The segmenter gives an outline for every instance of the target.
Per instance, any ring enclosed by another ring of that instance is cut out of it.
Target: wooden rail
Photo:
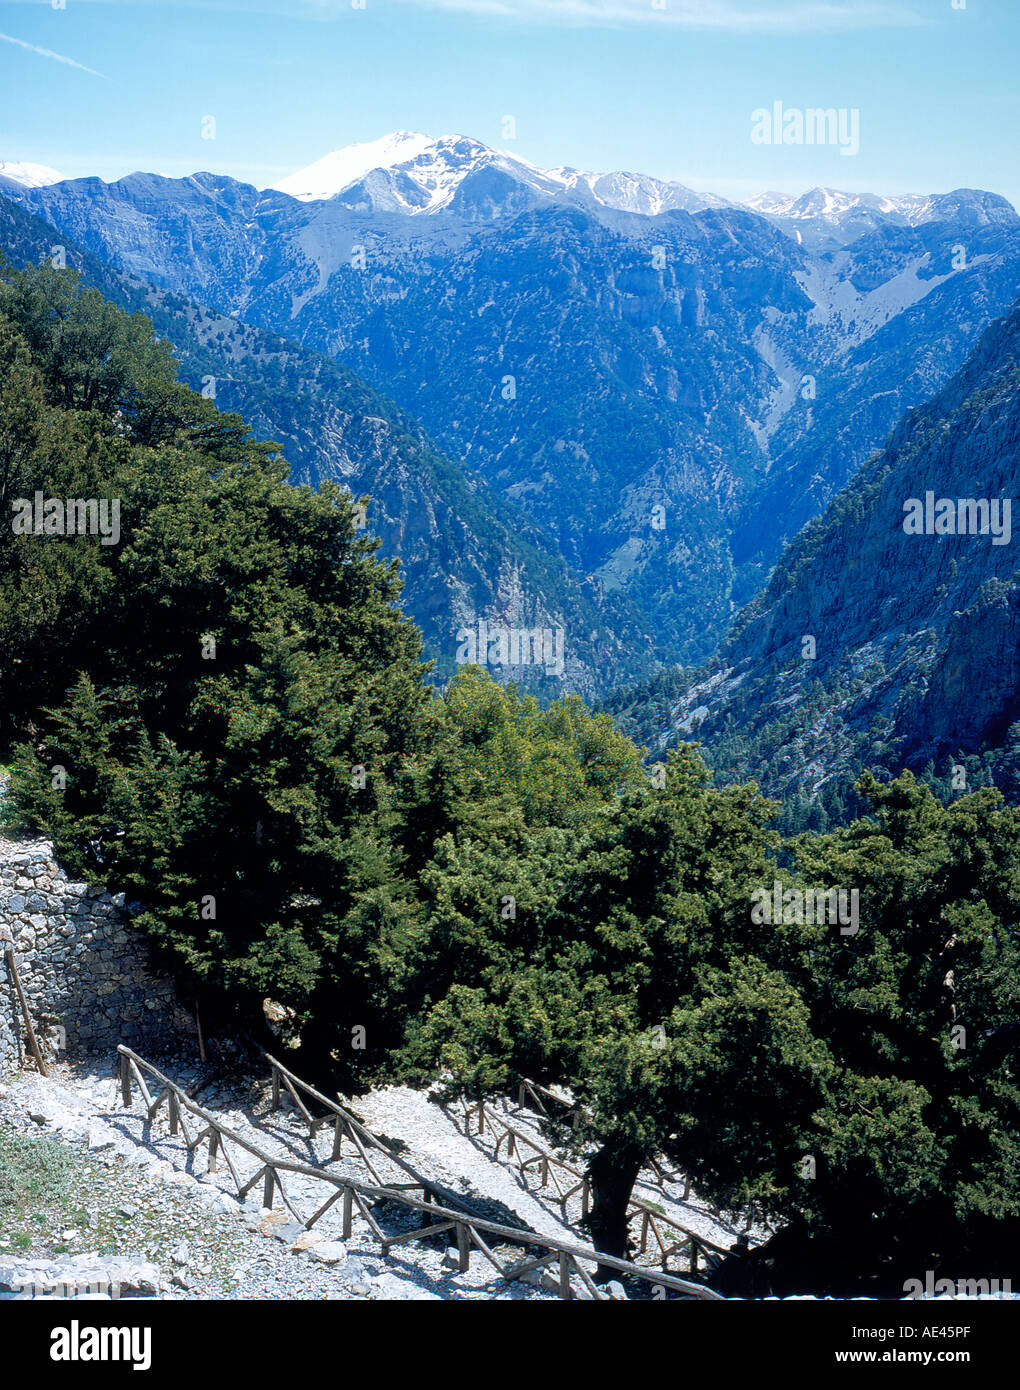
[[[309,1124],[309,1139],[313,1139],[319,1128],[333,1124],[333,1144],[331,1162],[342,1158],[342,1147],[345,1137],[351,1141],[364,1165],[379,1186],[394,1187],[381,1176],[367,1155],[369,1150],[377,1151],[411,1178],[410,1188],[422,1188],[426,1202],[433,1202],[442,1197],[448,1206],[471,1208],[456,1195],[440,1184],[430,1181],[418,1172],[373,1133],[349,1111],[300,1078],[272,1055],[260,1049],[271,1070],[271,1110],[280,1109],[283,1089],[288,1092],[297,1108]],[[298,1090],[327,1110],[327,1115],[314,1117],[301,1099]]]
[[[422,1186],[427,1201],[435,1201],[440,1196],[410,1164],[401,1159],[341,1105],[309,1085],[268,1052],[261,1050],[271,1069],[271,1109],[278,1109],[285,1089],[310,1126],[310,1139],[322,1125],[334,1124],[333,1160],[341,1157],[343,1137],[349,1134],[370,1174],[381,1185],[386,1185],[369,1160],[366,1149],[377,1149],[413,1179],[412,1186]],[[534,1138],[514,1126],[482,1101],[477,1108],[479,1135],[488,1127],[496,1140],[495,1156],[498,1161],[502,1143],[507,1142],[507,1157],[514,1159],[515,1149],[530,1148],[534,1153],[515,1160],[523,1178],[535,1166],[539,1171],[539,1187],[554,1187],[565,1224],[571,1224],[567,1204],[572,1197],[580,1194],[581,1220],[589,1214],[591,1192],[588,1174],[543,1147]],[[628,1219],[639,1222],[638,1255],[647,1254],[650,1235],[655,1239],[662,1268],[667,1271],[669,1257],[687,1252],[688,1273],[698,1276],[700,1256],[726,1256],[727,1249],[694,1232],[639,1197],[632,1197],[628,1207]],[[567,1108],[575,1127],[583,1114],[575,1104],[538,1083],[522,1078],[519,1089],[519,1102],[529,1095],[549,1119],[542,1097]],[[313,1117],[299,1095],[299,1090],[329,1112],[326,1116]],[[442,1194],[448,1205],[459,1207],[463,1204],[446,1189]],[[566,1192],[557,1180],[557,1173],[566,1174]],[[472,1107],[466,1107],[465,1118],[466,1128],[470,1126]],[[681,1236],[662,1237],[665,1228]]]
[[[517,1105],[519,1110],[534,1109],[550,1122],[569,1123],[572,1129],[576,1130],[584,1116],[584,1110],[579,1103],[527,1078],[521,1078],[518,1087]],[[657,1159],[648,1160],[648,1168],[653,1171],[660,1186],[669,1181],[678,1181],[676,1175],[666,1175]],[[549,1100],[561,1108],[563,1114],[558,1118],[549,1114],[544,1100]],[[684,1177],[685,1190],[683,1200],[688,1200],[690,1189],[690,1180]]]
[[[550,1101],[561,1107],[564,1113],[560,1118],[564,1120],[569,1117],[572,1127],[576,1128],[582,1117],[582,1112],[577,1103],[562,1096],[548,1088],[526,1078],[521,1078],[518,1089],[518,1107],[523,1110],[531,1102],[532,1107],[546,1118],[551,1119],[545,1100]]]
[[[271,1109],[279,1108],[284,1088],[310,1125],[310,1138],[333,1117],[334,1134],[333,1159],[340,1158],[343,1135],[350,1134],[368,1170],[380,1185],[386,1185],[369,1160],[365,1148],[377,1149],[413,1179],[412,1186],[422,1186],[427,1201],[437,1200],[439,1196],[410,1164],[402,1160],[342,1106],[301,1079],[270,1053],[260,1050],[271,1069]],[[496,1140],[495,1156],[498,1161],[501,1146],[505,1140],[509,1159],[521,1146],[534,1150],[531,1157],[522,1156],[515,1162],[523,1177],[535,1166],[539,1171],[539,1187],[555,1187],[564,1222],[571,1225],[567,1202],[580,1193],[581,1220],[588,1215],[591,1195],[588,1174],[541,1146],[534,1138],[512,1125],[483,1101],[477,1107],[479,1135],[488,1127]],[[662,1268],[667,1271],[670,1256],[687,1254],[688,1273],[695,1278],[699,1272],[699,1257],[726,1256],[728,1249],[694,1232],[639,1197],[632,1197],[628,1207],[628,1219],[639,1222],[637,1254],[647,1254],[650,1235],[655,1239]],[[547,1088],[526,1078],[521,1081],[518,1094],[521,1106],[529,1095],[544,1116],[551,1119],[542,1097],[565,1108],[575,1127],[583,1115],[579,1106]],[[315,1119],[296,1092],[300,1091],[331,1113]],[[448,1205],[458,1207],[463,1204],[447,1190],[442,1191]],[[566,1174],[571,1185],[564,1191],[557,1179],[557,1172]],[[465,1126],[470,1127],[472,1107],[466,1107]],[[663,1235],[663,1228],[677,1232],[681,1239]]]
[[[564,1223],[571,1224],[567,1204],[572,1197],[579,1196],[582,1220],[589,1214],[592,1184],[587,1173],[543,1146],[534,1136],[526,1133],[481,1100],[476,1106],[464,1106],[465,1131],[469,1133],[473,1120],[477,1123],[476,1135],[481,1136],[488,1129],[495,1140],[495,1157],[498,1161],[503,1143],[507,1144],[507,1155],[526,1180],[530,1170],[537,1170],[538,1187],[552,1187],[562,1211]],[[699,1254],[727,1256],[727,1248],[691,1231],[684,1225],[641,1198],[632,1196],[627,1209],[628,1221],[639,1221],[638,1254],[648,1252],[649,1236],[653,1236],[659,1248],[657,1257],[665,1270],[669,1257],[687,1252],[689,1273],[693,1276],[698,1274]],[[681,1239],[662,1235],[665,1228],[679,1234]]]
[[[263,1206],[272,1209],[276,1193],[291,1216],[308,1230],[341,1200],[344,1238],[350,1238],[355,1206],[386,1255],[394,1245],[442,1232],[454,1232],[461,1271],[468,1270],[473,1249],[482,1254],[506,1283],[533,1271],[553,1264],[557,1272],[556,1292],[563,1299],[578,1298],[572,1282],[576,1278],[588,1300],[602,1301],[607,1298],[586,1269],[585,1264],[605,1267],[648,1284],[674,1290],[690,1298],[720,1301],[722,1296],[705,1287],[558,1239],[488,1222],[464,1211],[414,1197],[406,1187],[367,1184],[323,1168],[272,1155],[231,1129],[198,1104],[166,1076],[127,1047],[118,1046],[122,1103],[130,1109],[134,1083],[143,1098],[147,1120],[151,1123],[166,1101],[171,1135],[180,1131],[191,1154],[205,1141],[209,1147],[209,1172],[215,1172],[222,1155],[241,1199],[261,1181],[263,1185]],[[283,1180],[284,1173],[314,1179],[334,1190],[307,1219],[299,1214],[289,1197]],[[427,1226],[409,1233],[386,1235],[372,1214],[371,1205],[392,1202],[430,1219]],[[496,1242],[540,1250],[541,1254],[512,1264],[502,1263],[490,1246]],[[243,1179],[227,1146],[228,1142],[256,1159],[259,1166],[253,1176]],[[193,1117],[204,1126],[191,1135],[185,1114]],[[154,1098],[148,1087],[146,1074],[161,1087]],[[328,1101],[330,1109],[341,1109]]]
[[[576,1130],[584,1114],[580,1104],[526,1078],[521,1078],[518,1089],[518,1109],[528,1108],[529,1099],[542,1116],[553,1123],[557,1122],[556,1117],[550,1115],[541,1099],[545,1097],[564,1109],[565,1113],[560,1119],[560,1124],[569,1119],[572,1129]],[[669,1174],[664,1171],[660,1160],[652,1158],[647,1161],[647,1166],[655,1176],[655,1184],[662,1188],[669,1182],[684,1181],[683,1201],[689,1201],[691,1185],[690,1179],[684,1175]],[[760,1219],[769,1231],[772,1231],[752,1206],[745,1211],[744,1233],[750,1232],[756,1219]],[[709,1205],[708,1209],[714,1219],[720,1223],[724,1220],[720,1207]],[[720,1249],[708,1242],[708,1248]],[[641,1185],[647,1185],[644,1180],[640,1180]]]

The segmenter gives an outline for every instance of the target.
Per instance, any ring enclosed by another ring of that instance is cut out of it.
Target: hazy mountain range
[[[492,673],[555,695],[565,683],[591,697],[600,689],[590,674],[596,669],[621,682],[655,669],[651,640],[623,600],[599,603],[524,515],[433,447],[418,424],[331,359],[117,271],[62,236],[62,255],[89,285],[126,310],[143,312],[175,347],[183,379],[196,390],[214,391],[219,408],[240,412],[260,437],[281,442],[296,483],[338,482],[356,498],[368,494],[367,528],[381,539],[384,555],[401,558],[405,587],[403,606],[419,625],[440,679],[453,671],[457,630],[484,615],[495,624],[560,627],[574,634],[562,674],[549,678],[541,667],[512,667]],[[58,232],[0,195],[0,250],[18,265],[51,256]]]

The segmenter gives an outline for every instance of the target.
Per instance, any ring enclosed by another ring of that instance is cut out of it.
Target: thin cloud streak
[[[40,56],[62,63],[105,80],[111,80],[103,74],[71,58],[4,33],[0,32],[0,41],[14,45]]]
[[[664,8],[655,7],[652,0],[368,0],[372,10],[378,13],[404,8],[555,27],[618,27],[654,25],[695,30],[741,33],[835,32],[839,31],[918,27],[928,22],[909,0],[664,0]],[[168,0],[108,0],[78,0],[78,3],[131,4],[134,9],[157,6],[277,15],[293,19],[333,20],[351,13],[351,0]],[[46,4],[49,0],[7,0],[11,3]]]
[[[663,25],[683,28],[737,32],[767,32],[822,31],[917,26],[924,22],[914,9],[877,0],[778,0],[763,5],[760,0],[666,0],[661,9],[648,0],[395,0],[413,8],[470,14],[489,18],[575,26]],[[307,0],[311,11],[326,15],[339,11],[336,0]]]

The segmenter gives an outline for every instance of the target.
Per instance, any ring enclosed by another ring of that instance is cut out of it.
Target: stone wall
[[[188,1016],[178,1007],[172,983],[155,975],[146,963],[146,942],[134,928],[123,899],[70,880],[53,858],[53,846],[44,840],[16,841],[0,839],[0,1076],[31,1063],[22,1013],[7,965],[6,951],[13,947],[17,969],[44,1056],[57,1056],[112,1051],[121,1041],[141,1051],[169,1046],[189,1028]]]

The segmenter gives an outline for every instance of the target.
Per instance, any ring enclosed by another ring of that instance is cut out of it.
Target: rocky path
[[[397,1246],[387,1260],[363,1219],[357,1218],[351,1237],[344,1243],[339,1203],[308,1232],[283,1209],[263,1211],[261,1183],[239,1204],[226,1163],[208,1174],[206,1147],[189,1155],[182,1136],[170,1137],[165,1111],[150,1125],[139,1103],[125,1111],[115,1077],[65,1063],[49,1081],[29,1073],[8,1087],[0,1106],[0,1117],[78,1145],[91,1159],[131,1174],[130,1184],[147,1183],[157,1191],[155,1227],[177,1233],[191,1231],[193,1240],[161,1238],[146,1218],[142,1254],[161,1262],[161,1291],[172,1296],[490,1298],[543,1298],[549,1291],[524,1283],[508,1285],[478,1256],[464,1274],[456,1270],[456,1257],[441,1240]],[[495,1158],[493,1136],[474,1134],[460,1107],[441,1107],[421,1091],[388,1086],[345,1104],[377,1136],[450,1198],[469,1201],[475,1214],[503,1225],[588,1244],[574,1223],[580,1211],[569,1208],[567,1221],[552,1189],[537,1186],[537,1173],[522,1175],[515,1165]],[[405,1183],[408,1174],[382,1152],[371,1150],[372,1173],[348,1139],[338,1162],[332,1160],[332,1131],[327,1125],[309,1139],[307,1123],[284,1093],[283,1109],[271,1111],[268,1083],[236,1080],[202,1087],[196,1099],[228,1128],[268,1152],[372,1183]],[[729,1246],[737,1234],[696,1203],[683,1201],[680,1187],[655,1185],[648,1174],[645,1187],[658,1206],[713,1243]],[[287,1198],[304,1219],[330,1195],[330,1188],[312,1178],[286,1174]],[[372,1213],[387,1234],[408,1231],[418,1222],[414,1214],[392,1203]],[[536,1117],[505,1104],[496,1110],[548,1150]],[[179,1058],[162,1067],[184,1089],[201,1084],[204,1070]],[[233,1145],[230,1154],[243,1181],[261,1167],[257,1157]],[[195,1231],[178,1207],[192,1215],[198,1203],[223,1230]],[[110,1258],[122,1251],[131,1226],[119,1220]],[[511,1257],[521,1252],[509,1246],[502,1253]],[[151,1216],[153,1202],[139,1203]]]
[[[149,1126],[139,1108],[122,1109],[117,1080],[98,1069],[64,1063],[47,1079],[28,1073],[0,1086],[0,1146],[12,1136],[52,1137],[73,1163],[73,1180],[64,1203],[49,1202],[28,1236],[0,1203],[0,1300],[48,1293],[105,1299],[114,1280],[124,1296],[176,1299],[360,1300],[548,1300],[556,1295],[524,1280],[509,1286],[477,1255],[463,1274],[441,1238],[398,1246],[385,1258],[363,1219],[356,1217],[350,1240],[342,1241],[339,1205],[309,1232],[278,1208],[268,1213],[261,1207],[261,1184],[240,1203],[225,1166],[211,1175],[205,1170],[206,1148],[190,1156],[180,1138],[170,1138],[164,1118]],[[465,1198],[485,1219],[575,1239],[548,1190],[536,1191],[510,1165],[494,1160],[492,1136],[478,1137],[455,1110],[444,1110],[419,1092],[390,1086],[350,1104],[358,1118],[440,1188]],[[305,1122],[296,1110],[271,1112],[266,1084],[241,1081],[202,1089],[197,1101],[226,1125],[275,1155],[318,1164],[330,1160],[332,1135],[325,1129],[310,1143]],[[682,1212],[684,1224],[722,1245],[731,1243],[736,1232],[695,1201],[684,1202],[678,1183],[653,1183],[647,1174],[647,1194],[666,1210]],[[289,1198],[304,1216],[315,1210],[328,1190],[313,1178],[286,1177]],[[409,1229],[414,1216],[401,1207],[382,1203],[372,1212],[383,1229],[393,1233]],[[369,1181],[362,1161],[345,1141],[345,1152],[331,1170]],[[162,1066],[184,1088],[201,1082],[200,1070],[180,1059]],[[508,1105],[505,1116],[546,1146],[537,1119]],[[374,1151],[371,1158],[383,1181],[406,1180],[406,1173]],[[243,1177],[257,1170],[259,1160],[234,1146],[230,1152]],[[614,1296],[626,1297],[620,1285],[612,1285]]]
[[[65,1268],[76,1246],[83,1248],[78,1271],[102,1277],[103,1262],[118,1258],[155,1267],[144,1274],[164,1298],[217,1298],[545,1299],[554,1296],[525,1282],[507,1285],[478,1257],[464,1274],[440,1242],[401,1244],[385,1258],[364,1221],[356,1217],[350,1240],[342,1242],[339,1205],[308,1233],[278,1208],[269,1214],[261,1208],[261,1184],[240,1204],[224,1164],[215,1175],[205,1172],[205,1146],[196,1156],[188,1155],[181,1139],[168,1136],[164,1118],[149,1126],[137,1108],[127,1112],[119,1106],[117,1084],[110,1076],[64,1064],[49,1080],[29,1074],[1,1088],[0,1123],[23,1132],[57,1137],[77,1150],[81,1171],[78,1207],[87,1213],[83,1228],[63,1227],[17,1257],[22,1272],[34,1260],[39,1276]],[[288,1115],[269,1115],[264,1096],[256,1090],[248,1095],[204,1090],[198,1100],[228,1126],[270,1152],[306,1161],[327,1159],[331,1140],[320,1133],[311,1152],[306,1133]],[[286,1180],[289,1199],[304,1216],[319,1206],[329,1190],[313,1179],[291,1177]],[[406,1210],[381,1207],[373,1213],[384,1230],[410,1229]],[[248,1177],[259,1166],[257,1160],[235,1146],[230,1153],[241,1174]],[[334,1169],[367,1180],[363,1165],[347,1153]],[[0,1245],[0,1284],[17,1255]],[[169,1067],[179,1085],[189,1085],[197,1078]],[[507,1214],[497,1205],[481,1213],[500,1221]],[[435,1170],[437,1182],[454,1175]]]
[[[414,1152],[404,1155],[421,1166],[466,1176],[478,1190],[504,1203],[537,1231],[587,1244],[576,1223],[581,1214],[579,1196],[569,1201],[566,1221],[553,1186],[540,1186],[537,1167],[524,1176],[516,1165],[507,1160],[505,1143],[497,1160],[496,1141],[488,1128],[478,1135],[476,1121],[466,1121],[463,1105],[438,1106],[424,1093],[404,1087],[386,1087],[351,1103],[374,1133],[414,1137]],[[744,1229],[714,1215],[708,1205],[692,1194],[684,1198],[685,1184],[681,1178],[663,1183],[647,1170],[636,1183],[635,1195],[657,1206],[663,1213],[709,1243],[729,1249]],[[584,1167],[584,1160],[554,1149],[542,1132],[539,1116],[502,1100],[487,1106],[488,1110],[530,1136],[543,1151],[558,1152],[576,1168]],[[763,1229],[753,1226],[749,1234],[753,1244],[769,1234]]]

